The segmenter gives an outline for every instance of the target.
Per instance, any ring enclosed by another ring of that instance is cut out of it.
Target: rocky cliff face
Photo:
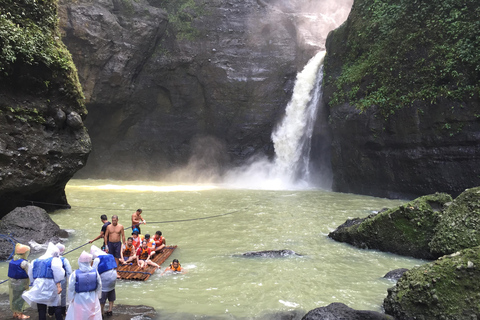
[[[2,50],[0,54],[0,203],[0,218],[18,206],[24,206],[31,203],[49,210],[68,207],[64,187],[73,174],[85,165],[91,147],[89,137],[83,124],[86,114],[82,93],[71,57],[60,39],[57,27],[57,8],[56,1],[16,1],[0,0],[0,46]]]
[[[273,151],[270,135],[274,125],[281,116],[290,97],[296,73],[314,53],[322,48],[327,30],[334,29],[336,22],[312,15],[312,10],[304,6],[320,7],[323,2],[297,1],[232,0],[226,1],[208,0],[202,1],[180,0],[173,1],[145,0],[132,1],[128,0],[73,1],[61,0],[61,21],[65,35],[63,39],[73,56],[86,97],[89,114],[87,124],[93,143],[93,150],[86,168],[80,172],[80,176],[111,177],[127,179],[140,179],[160,177],[175,167],[189,163],[193,154],[197,156],[197,169],[204,171],[209,167],[221,168],[228,163],[237,163],[259,152],[271,155]],[[340,1],[335,8],[324,8],[340,15],[339,10],[347,1]]]
[[[325,65],[325,86],[324,97],[330,108],[330,121],[333,134],[332,159],[334,189],[338,191],[397,198],[410,198],[439,191],[456,196],[466,188],[480,185],[480,77],[478,48],[480,43],[478,14],[480,10],[476,1],[455,1],[419,4],[413,1],[393,2],[388,4],[369,0],[356,0],[347,22],[330,34],[327,40],[327,55]]]

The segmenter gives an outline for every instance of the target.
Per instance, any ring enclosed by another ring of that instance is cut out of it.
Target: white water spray
[[[249,165],[234,169],[227,173],[224,181],[237,187],[267,189],[294,189],[313,187],[309,184],[310,178],[309,166],[311,139],[314,125],[318,111],[318,106],[322,97],[321,86],[323,75],[322,66],[325,52],[323,51],[314,56],[297,76],[291,101],[287,104],[285,116],[282,121],[276,128],[272,134],[272,139],[274,143],[275,155],[273,162],[264,158],[252,159]]]

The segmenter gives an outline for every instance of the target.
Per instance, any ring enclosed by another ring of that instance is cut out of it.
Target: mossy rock
[[[463,249],[480,245],[480,187],[468,189],[458,196],[453,202],[445,211],[435,231],[435,234],[430,244],[431,251],[440,256],[458,251]]]
[[[383,251],[419,258],[428,259],[433,259],[437,257],[430,252],[429,244],[434,234],[435,227],[439,222],[442,210],[445,204],[452,201],[451,195],[443,193],[438,193],[418,198],[406,204],[395,208],[389,209],[363,219],[350,220],[328,235],[335,240],[349,243],[360,248],[369,249],[377,249]]]
[[[480,247],[474,247],[439,259],[433,262],[412,269],[404,274],[394,287],[388,290],[388,295],[384,302],[385,313],[392,315],[397,319],[412,319],[435,320],[440,319],[449,320],[478,319],[480,315],[480,306],[478,302],[480,297]]]

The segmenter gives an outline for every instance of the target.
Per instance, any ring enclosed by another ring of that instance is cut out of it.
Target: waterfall
[[[297,76],[291,101],[287,104],[285,116],[282,121],[274,131],[272,135],[275,151],[274,169],[277,175],[282,176],[290,182],[301,181],[309,181],[309,176],[310,172],[309,167],[311,139],[319,105],[322,95],[321,87],[323,76],[323,61],[326,51],[322,51],[312,58]]]
[[[310,151],[313,128],[315,123],[322,94],[321,86],[323,77],[323,60],[326,52],[322,51],[309,60],[304,68],[297,76],[292,97],[286,108],[284,117],[272,134],[275,151],[275,156],[273,161],[263,158],[250,159],[250,164],[230,170],[224,177],[225,184],[237,187],[265,189],[293,189],[310,187]]]

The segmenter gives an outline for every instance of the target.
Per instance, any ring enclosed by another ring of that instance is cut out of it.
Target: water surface
[[[361,250],[331,240],[326,235],[349,218],[364,217],[376,210],[399,205],[401,201],[315,190],[276,191],[228,189],[217,186],[175,186],[149,182],[128,182],[105,180],[73,180],[67,185],[66,194],[73,209],[56,211],[51,216],[60,227],[71,231],[71,237],[66,241],[67,251],[85,243],[99,234],[101,228],[100,215],[105,214],[110,217],[115,214],[119,216],[119,223],[129,226],[131,214],[140,207],[148,224],[142,227],[142,232],[152,234],[161,229],[169,245],[178,245],[170,259],[178,258],[188,274],[162,276],[155,274],[146,282],[118,281],[117,286],[117,303],[153,305],[167,319],[195,319],[207,317],[222,319],[266,319],[268,314],[296,310],[302,313],[335,302],[342,302],[356,309],[379,311],[387,290],[393,283],[382,278],[385,273],[395,268],[410,268],[424,261],[368,250]],[[250,251],[276,250],[289,249],[303,255],[280,258],[244,258],[237,255]],[[79,254],[86,246],[67,255],[74,268]],[[0,263],[1,280],[6,278],[7,263]],[[0,292],[7,292],[7,284],[2,284]],[[177,222],[172,221],[198,218],[206,219]],[[207,217],[224,214],[214,218]]]

